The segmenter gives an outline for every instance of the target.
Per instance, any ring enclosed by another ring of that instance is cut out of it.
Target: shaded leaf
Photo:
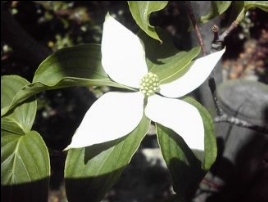
[[[226,11],[230,6],[232,2],[233,1],[211,1],[211,8],[209,12],[209,13],[204,16],[201,17],[198,21],[203,23],[207,22],[212,19],[220,15]]]
[[[201,163],[196,157],[180,136],[170,129],[160,125],[161,124],[156,124],[158,142],[161,149],[162,154],[171,175],[173,184],[173,188],[180,200],[184,200],[188,197],[193,194],[201,180],[206,173],[201,169]]]
[[[176,192],[180,200],[186,200],[193,195],[201,180],[204,176],[206,172],[215,161],[217,149],[216,148],[216,140],[213,131],[213,122],[205,108],[192,98],[188,97],[183,100],[195,106],[199,111],[202,117],[204,123],[205,131],[205,144],[204,161],[201,153],[201,155],[195,151],[194,152],[191,150],[180,136],[170,129],[163,126],[159,124],[156,124],[157,136],[158,140],[161,150],[163,156],[172,177],[174,191]],[[194,128],[194,122],[193,125]]]
[[[243,3],[243,7],[239,7],[240,9],[237,16],[236,21],[236,22],[240,23],[239,22],[243,20],[248,10],[258,8],[263,10],[264,11],[268,12],[268,2],[266,1],[244,1]]]
[[[252,8],[258,8],[263,10],[264,11],[268,12],[268,1],[244,1],[245,9],[248,10]]]
[[[266,1],[234,1],[233,4],[234,9],[233,14],[235,16],[235,20],[238,24],[239,23],[244,19],[246,14],[248,10],[258,8],[263,10],[267,12],[268,10],[268,2]]]
[[[1,185],[1,201],[6,202],[34,202],[47,202],[48,200],[49,179],[48,178],[44,178],[44,179],[31,182],[27,183],[12,185]]]
[[[161,42],[162,41],[159,37],[155,30],[155,27],[149,24],[151,23],[149,21],[150,15],[153,11],[154,12],[161,10],[166,7],[166,6],[168,3],[168,1],[128,1],[129,8],[132,15],[134,19],[141,29],[147,34],[154,39],[155,39]]]
[[[128,164],[136,151],[148,130],[150,123],[150,121],[144,116],[138,127],[128,135],[120,139],[80,149],[69,149],[65,166],[65,177],[67,193],[69,202],[84,201],[89,201],[94,202],[100,201],[116,182],[119,178],[123,170]],[[93,133],[88,135],[94,135]]]
[[[203,164],[202,166],[204,170],[208,170],[212,166],[216,159],[217,155],[217,149],[216,138],[214,132],[214,124],[212,119],[208,111],[198,102],[194,99],[190,97],[187,97],[183,99],[183,100],[191,104],[197,108],[203,120],[203,122],[205,130],[205,144],[204,159]]]

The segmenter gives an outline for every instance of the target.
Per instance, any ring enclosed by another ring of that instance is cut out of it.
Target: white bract
[[[171,129],[181,136],[190,148],[204,151],[204,129],[203,122],[198,110],[190,104],[182,100],[176,99],[189,93],[201,85],[209,75],[223,54],[224,50],[209,55],[196,60],[185,74],[176,80],[169,83],[161,84],[156,74],[149,72],[146,62],[145,53],[143,45],[138,37],[108,14],[104,23],[101,49],[102,51],[102,64],[105,71],[111,79],[116,82],[139,90],[135,92],[108,92],[99,98],[90,108],[85,115],[80,125],[73,136],[71,144],[65,149],[85,147],[117,139],[127,135],[135,129],[139,124],[144,114],[151,120]]]

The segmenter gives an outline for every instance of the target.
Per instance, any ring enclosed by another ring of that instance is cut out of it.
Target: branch
[[[212,94],[213,99],[216,110],[216,114],[219,116],[225,115],[224,114],[224,113],[221,107],[220,107],[216,91],[216,84],[215,80],[213,76],[210,76],[208,82],[210,90]]]
[[[224,114],[217,116],[214,118],[214,122],[216,123],[225,122],[230,123],[237,126],[246,128],[254,130],[266,134],[264,135],[268,135],[268,128],[264,127],[263,127],[249,123],[248,122],[237,118],[232,116],[228,116],[228,115],[224,113]]]
[[[216,123],[223,122],[227,122],[237,126],[247,128],[263,133],[268,134],[268,128],[252,124],[245,121],[232,116],[228,116],[222,109],[219,104],[216,92],[216,85],[214,77],[211,76],[209,79],[209,85],[213,98],[213,99],[215,106],[217,115],[214,119],[215,124]],[[215,25],[211,28],[214,34],[214,39],[212,45],[212,52],[214,51],[221,50],[223,45],[222,46],[225,37],[236,27],[237,27],[237,23],[233,22],[231,26],[221,35],[219,36],[218,30],[220,29]]]
[[[246,128],[254,130],[263,133],[268,134],[268,128],[252,124],[244,120],[242,120],[232,116],[228,116],[223,110],[220,106],[219,103],[216,91],[216,83],[212,73],[208,79],[209,85],[212,95],[216,110],[217,115],[214,119],[215,124],[216,123],[223,122],[227,122],[237,126]],[[229,35],[231,31],[235,29],[238,25],[238,23],[234,21],[229,28],[220,35],[219,34],[219,30],[218,26],[214,25],[212,28],[212,30],[214,34],[214,38],[212,43],[211,52],[216,52],[214,51],[222,50],[223,46],[224,39]],[[196,33],[197,37],[203,53],[203,55],[206,55],[206,52],[202,37],[196,22],[195,16],[194,16],[190,2],[186,2],[185,4],[189,15]]]
[[[211,51],[213,52],[215,51],[222,50],[223,46],[224,39],[231,33],[231,31],[235,29],[238,25],[238,24],[235,20],[228,28],[228,29],[224,31],[220,36],[219,33],[219,29],[217,25],[214,25],[212,28],[212,30],[214,34],[214,39],[213,39]]]
[[[232,23],[228,28],[228,29],[223,32],[219,37],[220,42],[221,41],[224,41],[225,37],[227,37],[230,33],[231,31],[235,29],[238,25],[239,24],[235,21],[233,22]]]
[[[203,40],[203,39],[200,32],[199,27],[197,25],[196,19],[194,15],[192,7],[190,1],[186,1],[185,3],[186,7],[188,13],[193,26],[196,34],[197,36],[197,38],[202,50],[202,52],[204,56],[208,54],[207,53]]]
[[[225,122],[230,123],[237,126],[246,128],[254,130],[265,134],[268,135],[268,128],[252,124],[246,121],[232,116],[228,116],[222,109],[219,104],[216,92],[216,86],[214,77],[210,77],[209,80],[209,85],[213,98],[213,99],[215,106],[217,115],[214,119],[215,124],[216,123]]]

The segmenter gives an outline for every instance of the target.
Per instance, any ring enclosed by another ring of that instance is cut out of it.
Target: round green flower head
[[[141,80],[140,85],[140,91],[146,96],[150,96],[152,95],[159,90],[159,79],[157,75],[153,73],[150,72],[144,76]]]

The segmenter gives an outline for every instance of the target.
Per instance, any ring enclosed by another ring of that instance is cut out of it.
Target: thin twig
[[[268,134],[268,128],[252,124],[244,120],[242,120],[232,116],[228,116],[223,110],[220,106],[219,103],[216,91],[216,83],[212,73],[211,74],[208,81],[209,81],[209,85],[213,98],[213,99],[215,106],[217,115],[214,119],[215,124],[216,123],[223,122],[227,122],[237,126],[250,129],[266,134]],[[229,28],[224,32],[220,35],[219,34],[219,30],[218,26],[214,25],[212,28],[213,34],[214,32],[214,38],[212,44],[211,52],[214,52],[222,49],[224,40],[230,33],[233,30],[238,26],[237,22],[233,22]],[[187,8],[188,12],[194,28],[200,45],[204,56],[205,54],[206,56],[206,52],[202,37],[196,22],[195,16],[194,16],[190,2],[186,2],[185,4]]]
[[[249,123],[248,122],[237,118],[232,116],[228,116],[227,114],[223,114],[219,116],[216,116],[213,121],[217,123],[224,122],[230,123],[237,126],[246,128],[254,130],[265,134],[268,135],[268,128],[256,125]]]
[[[221,41],[224,41],[225,37],[227,37],[230,33],[231,31],[235,29],[238,25],[239,24],[235,21],[233,22],[232,23],[228,28],[228,29],[223,32],[219,37],[220,42]]]
[[[223,122],[227,122],[237,126],[247,128],[263,133],[268,134],[268,128],[252,124],[244,120],[242,120],[232,116],[228,116],[222,109],[219,104],[217,95],[216,90],[216,85],[215,80],[213,76],[209,76],[209,85],[213,98],[213,99],[215,106],[217,115],[214,119],[215,124],[216,123]],[[229,28],[219,36],[219,30],[218,26],[214,25],[212,28],[212,30],[214,34],[214,38],[212,44],[211,52],[217,51],[222,49],[224,40],[232,30],[236,28],[238,24],[234,21]]]
[[[204,44],[203,39],[200,32],[199,27],[197,25],[196,19],[194,15],[192,7],[190,1],[186,1],[185,3],[187,11],[191,20],[193,26],[196,34],[197,36],[198,41],[202,50],[203,56],[207,55],[207,52]]]
[[[225,114],[224,113],[221,107],[220,107],[216,91],[216,84],[215,80],[213,76],[210,76],[208,82],[210,88],[211,94],[212,92],[213,100],[215,105],[216,111],[217,116],[221,116]]]

